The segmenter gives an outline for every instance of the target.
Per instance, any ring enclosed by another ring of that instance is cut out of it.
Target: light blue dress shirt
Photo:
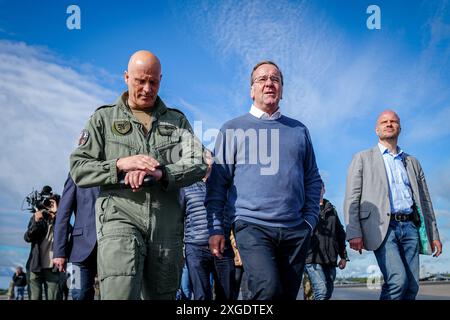
[[[377,144],[382,154],[385,166],[389,187],[389,193],[391,212],[394,213],[398,213],[407,214],[412,212],[411,208],[413,204],[411,191],[411,187],[405,166],[402,161],[403,151],[397,146],[397,154],[391,153],[388,148],[379,143]]]

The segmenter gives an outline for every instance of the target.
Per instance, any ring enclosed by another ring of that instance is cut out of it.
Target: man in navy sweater
[[[321,182],[308,129],[300,122],[282,115],[279,108],[279,102],[282,98],[283,76],[277,65],[270,61],[262,61],[254,67],[251,76],[251,95],[253,102],[249,113],[225,123],[218,134],[215,149],[215,160],[210,177],[207,182],[207,195],[205,201],[207,207],[210,249],[215,256],[221,257],[225,246],[224,227],[224,212],[230,212],[237,244],[245,270],[248,274],[248,284],[254,300],[275,300],[282,299],[295,300],[300,286],[309,241],[318,219]],[[233,209],[224,210],[226,205]]]

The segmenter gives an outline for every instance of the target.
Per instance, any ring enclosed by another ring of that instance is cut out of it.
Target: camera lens
[[[43,206],[48,207],[51,205],[51,202],[49,198],[45,198],[47,199],[44,199],[42,203],[43,203]]]

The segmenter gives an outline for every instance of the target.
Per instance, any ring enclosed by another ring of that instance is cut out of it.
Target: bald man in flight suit
[[[100,186],[101,190],[96,205],[96,220],[98,244],[98,267],[101,297],[108,300],[127,299],[141,299],[168,300],[175,299],[183,264],[183,214],[177,199],[178,189],[198,181],[205,175],[207,167],[203,160],[201,143],[193,134],[191,126],[182,112],[167,107],[158,95],[162,75],[160,60],[149,51],[138,51],[131,56],[124,78],[128,88],[115,103],[98,108],[89,120],[81,134],[78,148],[70,155],[71,175],[76,184],[83,187]],[[122,174],[127,188],[123,188],[118,183]],[[143,184],[149,176],[154,183]]]

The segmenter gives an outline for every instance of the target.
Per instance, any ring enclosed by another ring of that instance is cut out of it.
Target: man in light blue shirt
[[[398,146],[398,138],[401,132],[400,119],[396,113],[388,109],[378,116],[375,130],[379,139],[378,145],[373,148],[358,153],[354,156],[348,172],[344,210],[347,238],[351,248],[362,253],[362,249],[373,250],[384,279],[380,299],[385,300],[414,300],[419,290],[419,249],[423,253],[440,256],[442,249],[431,200],[423,171],[418,160],[402,151]],[[414,218],[419,211],[421,216],[420,226]],[[419,225],[423,232],[419,233]]]
[[[411,187],[407,173],[403,161],[403,151],[398,146],[395,153],[390,152],[388,148],[379,142],[378,146],[382,154],[386,170],[389,187],[389,194],[391,209],[391,213],[409,214],[413,212],[412,208],[413,202],[411,192]]]

